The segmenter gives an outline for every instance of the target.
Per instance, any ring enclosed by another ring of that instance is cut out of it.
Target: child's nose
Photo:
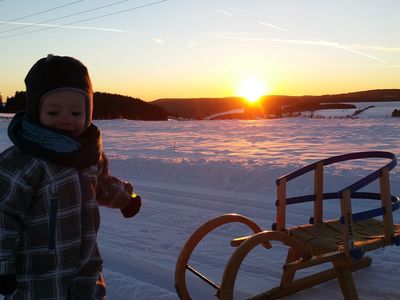
[[[62,114],[60,117],[60,123],[64,124],[68,124],[71,123],[71,117],[67,114]]]
[[[60,117],[64,119],[69,119],[71,116],[71,114],[66,111],[60,113]]]

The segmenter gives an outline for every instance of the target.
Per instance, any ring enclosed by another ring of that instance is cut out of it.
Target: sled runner
[[[283,266],[283,272],[278,286],[255,296],[249,299],[275,299],[286,296],[335,278],[338,280],[344,299],[359,299],[352,274],[353,271],[370,266],[372,259],[363,254],[390,245],[400,245],[400,224],[393,224],[392,212],[400,207],[399,198],[391,195],[390,190],[389,172],[396,166],[396,156],[389,152],[375,151],[352,153],[331,157],[309,165],[277,179],[277,218],[271,230],[263,230],[254,221],[239,214],[225,214],[212,219],[201,226],[191,235],[184,245],[176,263],[175,278],[175,286],[180,299],[192,299],[186,284],[186,270],[190,271],[216,289],[216,297],[223,300],[233,300],[235,281],[241,265],[247,255],[257,246],[261,245],[268,249],[272,247],[271,242],[280,242],[288,248],[286,261]],[[220,285],[212,281],[189,265],[190,256],[201,240],[212,231],[225,224],[235,222],[246,224],[252,232],[249,236],[233,238],[230,246],[237,247],[226,264]],[[336,192],[323,193],[323,174],[324,166],[350,160],[371,158],[389,159],[388,163],[367,176]],[[313,201],[314,211],[309,224],[286,228],[286,206]],[[314,194],[294,197],[286,197],[286,187],[290,181],[309,172],[314,172]],[[333,220],[325,220],[323,213],[324,200],[339,199],[341,216]],[[352,199],[374,200],[378,203],[375,208],[352,214]],[[325,263],[332,263],[332,268],[297,279],[295,275],[296,271]],[[361,192],[360,189],[379,179],[380,193]]]

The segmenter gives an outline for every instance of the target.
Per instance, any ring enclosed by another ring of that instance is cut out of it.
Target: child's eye
[[[72,112],[72,115],[75,116],[80,116],[83,114],[80,112]]]
[[[57,115],[59,113],[56,111],[48,111],[47,114],[53,116]]]

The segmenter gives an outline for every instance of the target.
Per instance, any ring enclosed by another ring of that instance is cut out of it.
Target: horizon
[[[229,212],[240,214],[254,221],[261,227],[267,229],[276,221],[276,179],[300,168],[326,158],[351,152],[378,151],[392,152],[399,158],[398,135],[399,120],[395,118],[368,117],[361,119],[322,119],[298,118],[243,121],[235,120],[212,122],[187,121],[183,122],[147,122],[124,120],[100,120],[95,122],[103,134],[103,146],[108,156],[112,174],[134,184],[135,192],[142,197],[144,205],[140,213],[133,219],[123,219],[118,209],[102,208],[99,241],[100,252],[104,258],[104,274],[107,285],[108,300],[149,299],[178,300],[174,284],[174,275],[178,255],[193,231],[210,218]],[[366,300],[387,299],[398,299],[398,247],[387,247],[371,252],[373,262],[370,267],[356,272],[354,276],[360,299]],[[272,248],[267,250],[261,248],[245,259],[234,289],[247,295],[235,295],[240,299],[249,298],[259,291],[264,291],[274,283],[279,284],[288,247],[274,244]],[[232,223],[213,232],[195,252],[190,261],[192,266],[219,283],[224,266],[232,252],[230,242],[233,238],[247,235],[252,232],[246,225]],[[377,159],[367,160],[360,159],[324,167],[324,191],[337,191],[381,168],[386,160]],[[332,280],[289,297],[298,300],[321,299],[344,300],[337,280]],[[307,224],[313,209],[312,202],[288,206],[288,226]],[[186,275],[193,299],[211,299],[215,291],[202,281]],[[288,185],[287,194],[295,196],[313,193],[312,175]],[[324,216],[328,221],[340,217],[340,200],[324,201]],[[380,202],[366,199],[353,199],[353,211],[358,212],[380,206]],[[400,195],[400,174],[398,165],[390,174],[391,195]],[[3,149],[11,146],[11,142],[5,133],[0,138]],[[366,187],[367,192],[379,191],[379,183]],[[4,118],[0,124],[1,131],[6,132],[8,123]],[[399,209],[393,216],[395,223],[400,223]]]
[[[243,96],[227,96],[213,97],[209,96],[193,97],[167,97],[169,98],[164,97],[147,101],[134,96],[126,95],[117,92],[113,93],[102,91],[94,91],[94,93],[100,93],[108,94],[117,95],[125,97],[135,98],[149,103],[154,101],[161,100],[175,99],[179,100],[206,99],[213,99],[236,98],[242,98],[245,102],[247,99]],[[332,94],[321,94],[315,95],[309,94],[299,95],[277,94],[272,94],[262,95],[256,100],[260,100],[265,97],[310,97],[331,96],[347,94],[358,93],[377,91],[384,90],[400,90],[400,88],[389,88],[381,89],[377,89],[363,90],[355,91],[351,91],[342,93]],[[3,97],[2,102],[6,104],[7,97]],[[15,96],[15,93],[22,92],[26,91],[16,91],[11,97]],[[248,102],[252,103],[257,101],[248,101]],[[398,100],[393,100],[396,101]]]
[[[352,3],[342,0],[331,3],[311,2],[304,0],[294,2],[284,1],[269,3],[259,0],[244,3],[238,0],[203,1],[198,4],[174,0],[106,1],[42,1],[38,2],[2,0],[0,4],[0,38],[3,42],[1,51],[2,65],[0,93],[4,101],[19,91],[25,91],[24,79],[28,71],[37,60],[49,54],[72,56],[80,60],[88,67],[95,91],[124,95],[149,101],[165,98],[210,98],[243,97],[256,99],[258,95],[281,95],[294,96],[338,94],[379,89],[395,89],[398,84],[398,74],[400,66],[400,40],[397,34],[400,23],[396,13],[400,8],[400,3],[394,0],[376,1],[356,1]]]

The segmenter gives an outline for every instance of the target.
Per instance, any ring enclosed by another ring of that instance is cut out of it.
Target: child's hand
[[[134,216],[139,212],[141,205],[141,197],[138,195],[134,193],[132,193],[132,198],[128,205],[121,209],[121,211],[124,217],[126,218],[130,218]]]
[[[16,276],[15,274],[3,274],[5,275],[0,275],[0,294],[5,295],[9,295],[13,293],[17,287],[17,283]]]

